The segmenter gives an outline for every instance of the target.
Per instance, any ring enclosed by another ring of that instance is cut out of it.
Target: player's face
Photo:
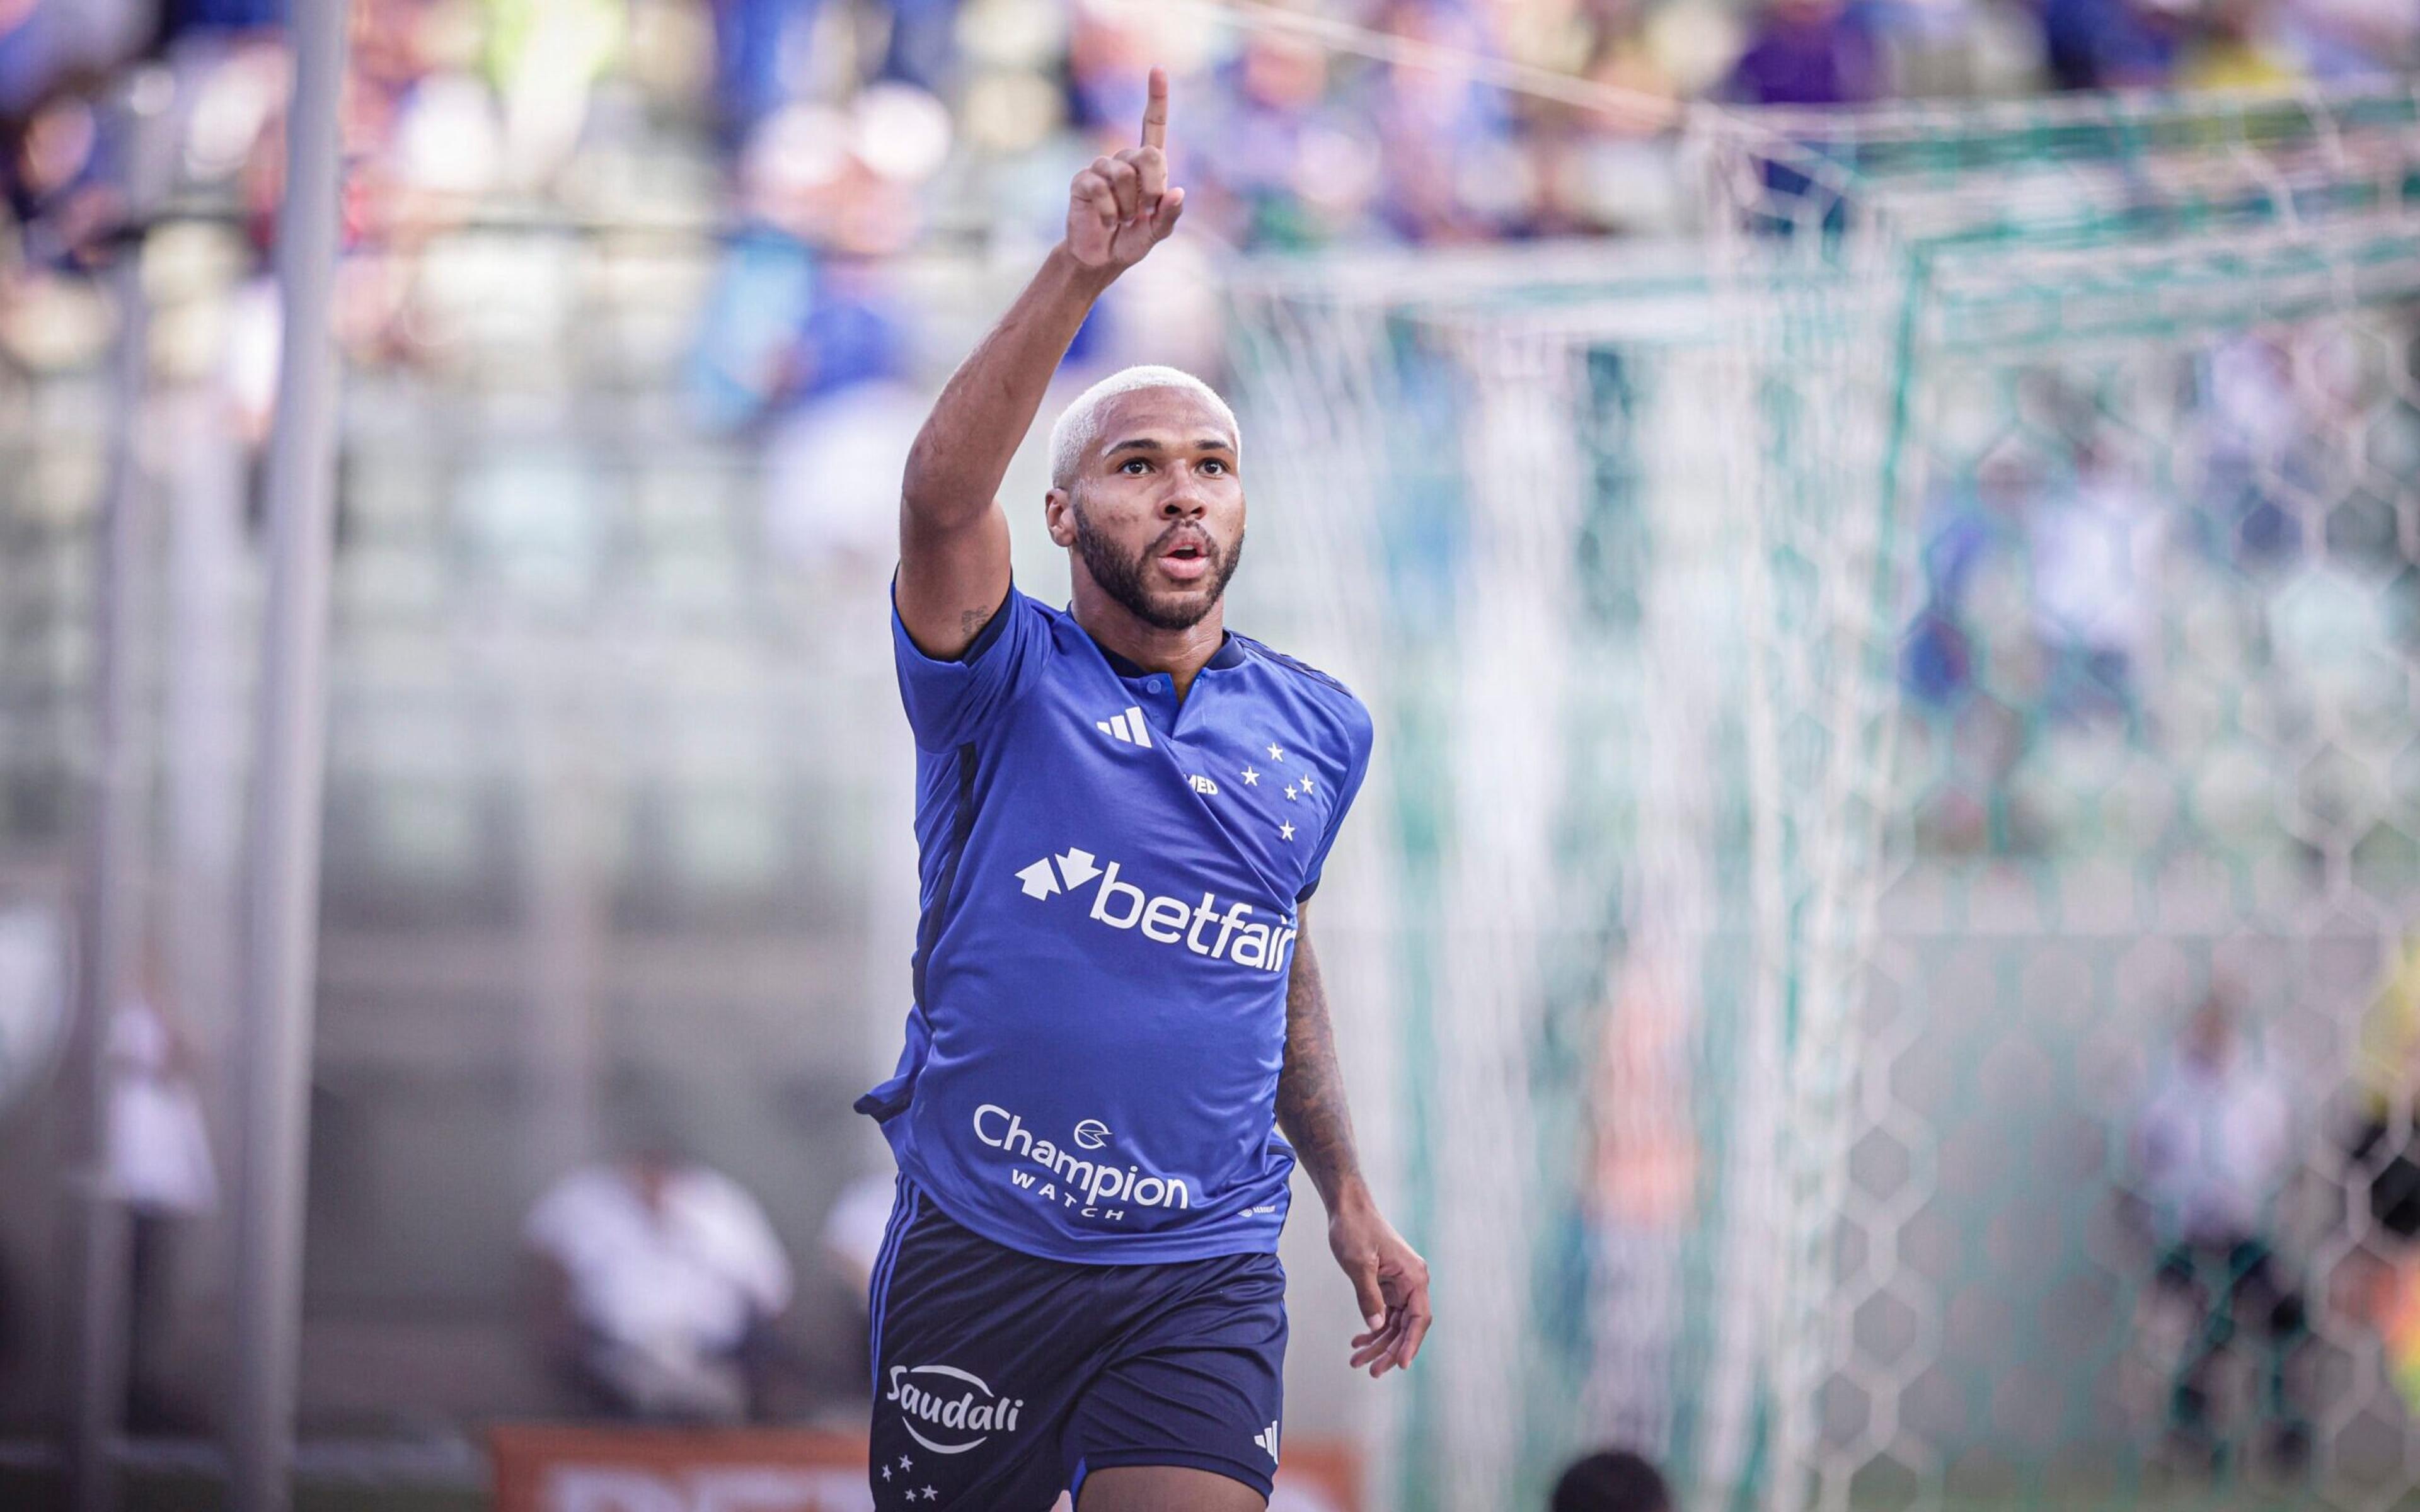
[[[1218,603],[1241,556],[1245,506],[1235,439],[1226,421],[1198,395],[1182,389],[1144,389],[1115,395],[1103,404],[1096,436],[1069,490],[1050,495],[1048,520],[1054,540],[1077,552],[1077,569],[1142,622],[1166,630],[1190,629]]]

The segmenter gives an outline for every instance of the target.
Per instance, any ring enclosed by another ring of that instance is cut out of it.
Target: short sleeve
[[[896,609],[894,582],[892,620],[895,661],[903,702],[917,746],[928,751],[947,751],[970,740],[995,721],[1028,684],[1051,644],[1047,613],[1012,585],[1002,605],[962,656],[950,659],[930,658],[913,643]]]
[[[1304,882],[1296,896],[1297,904],[1308,900],[1320,885],[1325,864],[1366,776],[1373,742],[1373,729],[1366,710],[1357,702],[1354,706],[1353,744],[1347,775],[1306,871]]]

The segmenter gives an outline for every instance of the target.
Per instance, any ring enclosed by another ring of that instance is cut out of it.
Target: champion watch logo
[[[1256,921],[1254,905],[1241,901],[1224,903],[1211,890],[1201,891],[1198,903],[1186,897],[1148,894],[1143,887],[1121,878],[1121,864],[1113,859],[1104,866],[1094,853],[1080,847],[1046,856],[1015,873],[1026,897],[1039,901],[1098,883],[1087,918],[1116,931],[1139,930],[1142,936],[1156,943],[1181,947],[1192,954],[1270,971],[1280,970],[1288,958],[1288,948],[1299,932],[1281,916],[1267,922]]]
[[[1107,719],[1094,721],[1097,729],[1120,742],[1150,748],[1153,745],[1142,711],[1137,706],[1129,706],[1126,710]]]

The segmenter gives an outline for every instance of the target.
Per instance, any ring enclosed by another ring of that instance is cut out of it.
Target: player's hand
[[[1184,206],[1185,191],[1169,187],[1165,147],[1169,91],[1164,69],[1151,69],[1140,146],[1096,160],[1075,177],[1071,186],[1065,238],[1067,250],[1081,266],[1115,273],[1132,266],[1173,231]]]
[[[1329,1217],[1328,1235],[1333,1253],[1353,1286],[1367,1329],[1352,1339],[1351,1367],[1367,1367],[1373,1380],[1390,1369],[1408,1367],[1419,1350],[1432,1321],[1427,1264],[1372,1206],[1349,1203]]]

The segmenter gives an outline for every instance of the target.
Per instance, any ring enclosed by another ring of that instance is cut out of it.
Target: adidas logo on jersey
[[[1044,857],[1015,873],[1026,897],[1040,901],[1098,882],[1088,918],[1117,931],[1138,930],[1147,940],[1165,945],[1180,945],[1191,954],[1269,971],[1280,970],[1298,932],[1284,921],[1257,922],[1251,903],[1237,902],[1221,906],[1214,892],[1203,891],[1197,904],[1173,895],[1149,896],[1141,887],[1121,879],[1121,864],[1112,860],[1103,867],[1094,854],[1078,847]]]
[[[1142,711],[1137,706],[1129,706],[1126,710],[1107,719],[1094,721],[1097,729],[1119,742],[1150,748],[1153,744]]]
[[[1255,1435],[1253,1442],[1266,1452],[1275,1464],[1279,1459],[1279,1425],[1274,1420],[1263,1432]]]

